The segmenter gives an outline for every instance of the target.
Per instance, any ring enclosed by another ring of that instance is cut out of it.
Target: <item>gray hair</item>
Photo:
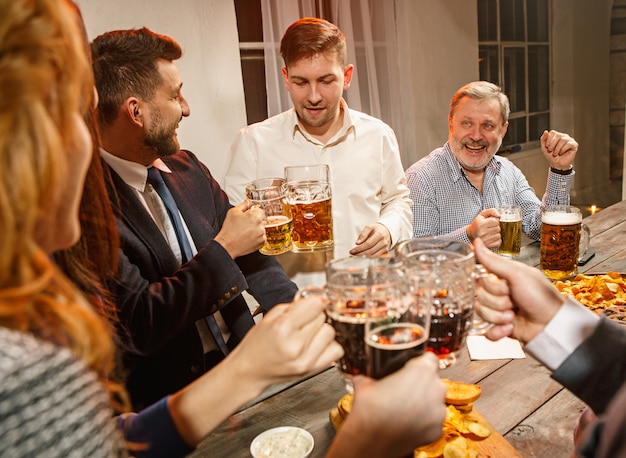
[[[452,120],[456,108],[461,99],[468,97],[478,100],[496,99],[499,102],[502,121],[502,125],[507,124],[510,112],[510,106],[508,97],[505,95],[500,87],[492,83],[485,81],[474,81],[465,85],[458,90],[451,99],[448,120]]]

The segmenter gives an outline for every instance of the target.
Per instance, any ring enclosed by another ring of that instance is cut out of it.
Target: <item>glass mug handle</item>
[[[469,331],[469,335],[484,335],[494,324],[483,320],[476,312],[475,306],[474,308],[473,316],[471,326]],[[480,264],[476,264],[473,275],[477,284],[480,279],[488,277],[492,275],[484,266]]]
[[[590,229],[585,223],[581,223],[580,241],[579,246],[579,251],[578,262],[584,257],[590,246]]]

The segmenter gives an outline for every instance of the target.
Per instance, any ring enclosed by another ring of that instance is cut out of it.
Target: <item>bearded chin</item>
[[[173,133],[167,133],[163,132],[158,134],[153,134],[146,137],[145,142],[146,145],[154,150],[157,157],[165,157],[173,155],[179,151],[180,147],[179,143],[175,139]]]

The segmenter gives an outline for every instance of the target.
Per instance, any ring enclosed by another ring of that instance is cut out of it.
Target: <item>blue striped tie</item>
[[[177,205],[165,183],[158,169],[151,166],[148,170],[148,181],[162,199],[174,228],[181,252],[182,260],[183,263],[192,259],[193,255],[192,249],[184,229]],[[229,350],[224,340],[223,336],[213,315],[208,315],[205,319],[210,330],[219,348],[224,355],[228,354]]]

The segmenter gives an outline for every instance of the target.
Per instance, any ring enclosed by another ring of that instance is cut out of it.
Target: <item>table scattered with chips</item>
[[[489,429],[491,435],[475,443],[481,445],[477,457],[516,457],[547,457],[560,458],[571,457],[573,450],[573,430],[585,405],[550,377],[548,370],[530,356],[522,359],[471,360],[465,350],[455,365],[441,372],[441,377],[453,381],[479,385],[481,394],[472,404],[472,416],[464,417],[450,408],[452,424],[468,418]],[[346,393],[342,377],[333,367],[314,376],[273,388],[233,416],[202,442],[191,457],[249,457],[249,446],[254,437],[265,430],[279,426],[297,426],[307,430],[314,436],[315,446],[310,457],[323,457],[335,434],[331,414]],[[587,277],[579,277],[579,284],[573,283],[560,285],[564,294],[584,294],[578,297],[582,302],[589,300],[589,307],[602,314],[606,308],[625,307],[619,301],[626,297],[626,284],[623,277],[626,271],[626,200],[584,219],[591,231],[591,248],[596,255],[578,270]],[[521,251],[520,260],[530,265],[539,266],[539,243],[526,241]]]

